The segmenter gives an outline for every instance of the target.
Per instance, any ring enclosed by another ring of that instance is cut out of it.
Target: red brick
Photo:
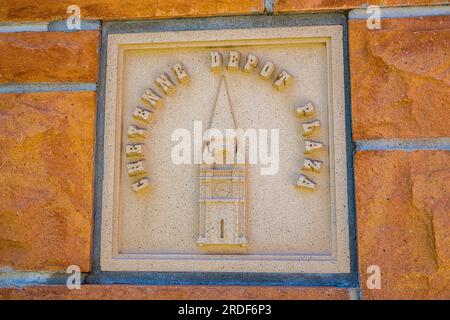
[[[21,21],[46,21],[67,19],[69,15],[66,13],[68,6],[75,4],[79,6],[82,19],[119,20],[156,18],[191,17],[241,14],[262,13],[264,10],[264,0],[244,0],[240,1],[230,0],[223,0],[219,1],[213,0],[173,0],[157,1],[151,0],[129,1],[125,3],[120,0],[79,0],[75,2],[70,0],[42,0],[38,2],[34,1],[18,1],[0,0],[0,21],[16,22]]]
[[[450,99],[450,56],[448,52],[448,40],[450,36],[450,16],[431,17],[400,19],[382,19],[381,30],[367,30],[365,19],[350,21],[349,27],[350,43],[350,61],[353,127],[353,138],[357,140],[387,138],[411,138],[450,137],[450,109],[447,104]]]
[[[48,93],[0,94],[0,150],[0,209],[0,266],[17,270],[42,271],[64,271],[70,265],[78,265],[84,271],[89,271],[92,221],[92,188],[95,106],[95,92],[46,92]]]
[[[439,4],[446,4],[446,0],[373,0],[369,2],[364,0],[287,0],[275,0],[274,7],[275,12],[297,12],[320,11],[332,11],[353,9],[363,7],[369,4],[372,5],[378,5],[383,7],[416,5]]]
[[[173,300],[239,300],[243,299],[248,300],[318,300],[342,300],[349,299],[348,289],[329,287],[272,287],[250,286],[151,286],[129,285],[82,285],[80,290],[70,290],[63,286],[40,286],[20,288],[0,288],[0,299],[94,299],[127,299],[160,300],[168,299]]]
[[[450,299],[450,266],[447,247],[450,231],[450,199],[447,194],[450,189],[450,151],[417,151],[413,152],[395,151],[364,151],[356,153],[355,166],[355,179],[357,214],[358,245],[361,286],[364,298],[373,299]],[[367,276],[366,271],[369,265],[378,265],[382,270],[381,289],[369,290],[366,285]]]
[[[0,56],[3,57],[0,61],[0,83],[21,83],[44,82],[97,82],[98,62],[99,31],[82,31],[80,32],[38,32],[8,33],[0,34]]]

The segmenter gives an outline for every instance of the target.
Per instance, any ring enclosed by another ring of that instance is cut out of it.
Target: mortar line
[[[39,22],[37,23],[1,23],[0,26],[0,33],[7,33],[26,32],[47,32],[48,30],[48,22]]]
[[[450,5],[446,4],[447,5],[436,5],[418,6],[396,7],[384,7],[380,6],[380,10],[381,18],[401,18],[416,17],[429,16],[450,15]],[[371,16],[373,12],[367,13],[367,8],[358,8],[349,11],[349,15],[348,16],[349,20],[364,20]]]
[[[96,91],[98,84],[89,82],[87,83],[80,82],[68,83],[62,82],[64,83],[38,83],[16,84],[8,84],[0,85],[0,93],[23,93],[46,92],[52,92],[91,91]]]
[[[267,14],[273,14],[274,12],[274,0],[264,0],[264,8],[265,6],[264,12]]]
[[[80,29],[69,30],[67,27],[67,20],[57,20],[55,21],[50,21],[48,24],[48,31],[55,31],[72,32],[83,31],[96,30],[100,30],[101,28],[101,21],[99,20],[81,20]]]
[[[348,292],[350,300],[362,300],[361,295],[361,291],[359,287],[356,287],[352,288],[348,288]]]
[[[426,139],[389,139],[369,140],[355,141],[355,151],[380,151],[387,150],[385,151],[394,150],[412,151],[421,150],[450,150],[450,138],[430,138]]]
[[[115,34],[131,33],[154,32],[164,32],[194,30],[213,30],[236,29],[246,29],[259,28],[303,26],[320,25],[334,25],[347,23],[346,16],[339,12],[322,13],[280,14],[273,15],[269,14],[222,16],[185,18],[141,20],[105,21],[102,25],[102,33]]]
[[[0,23],[0,33],[8,33],[31,32],[53,32],[57,31],[64,32],[72,32],[94,30],[100,30],[101,26],[100,20],[81,20],[80,29],[76,29],[70,30],[67,27],[66,20],[54,20],[56,21],[36,22],[33,23],[29,22],[20,23],[22,22],[10,22]]]
[[[20,287],[42,285],[66,285],[68,277],[72,274],[67,274],[63,271],[55,272],[12,271],[2,271],[0,274],[0,288]],[[82,272],[80,276],[80,283],[85,285],[88,273]]]

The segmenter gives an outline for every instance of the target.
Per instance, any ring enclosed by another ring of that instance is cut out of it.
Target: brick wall
[[[0,298],[9,299],[52,298],[153,298],[346,299],[353,298],[374,299],[435,298],[450,299],[450,143],[450,53],[448,49],[450,38],[450,13],[447,1],[421,0],[374,0],[371,4],[392,8],[382,10],[381,30],[370,30],[354,9],[365,5],[365,1],[233,0],[201,0],[136,1],[125,6],[120,0],[38,1],[0,1],[0,47],[0,225]],[[349,49],[353,135],[355,143],[355,180],[359,282],[359,288],[305,287],[158,286],[115,285],[84,285],[81,290],[68,291],[64,285],[48,285],[49,280],[72,264],[79,265],[84,273],[90,272],[93,222],[93,164],[100,32],[102,21],[207,16],[276,14],[337,11],[349,14]],[[64,32],[54,21],[67,19],[66,7],[74,3],[80,7],[83,20],[94,20],[89,30]],[[371,264],[380,266],[382,274],[381,290],[369,290],[366,285],[367,269]],[[24,281],[34,277],[44,284],[16,288],[13,279]],[[7,32],[9,26],[19,31],[18,22],[33,32]]]

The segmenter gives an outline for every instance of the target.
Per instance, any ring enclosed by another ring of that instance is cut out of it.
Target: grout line
[[[317,26],[338,25],[346,25],[347,19],[345,15],[339,12],[329,12],[325,13],[313,13],[289,14],[283,15],[279,14],[275,15],[270,14],[221,16],[207,17],[164,19],[142,20],[108,21],[102,22],[102,34],[118,34],[131,33],[154,32],[165,32],[193,30],[211,30],[240,29],[283,27]]]
[[[73,91],[96,91],[97,86],[96,83],[31,83],[27,84],[12,84],[0,85],[0,93],[22,93],[45,92]]]
[[[348,288],[348,291],[350,300],[361,300],[360,288]]]
[[[387,8],[383,7],[380,7],[381,18],[401,18],[416,17],[429,16],[450,15],[450,5],[430,5],[428,6],[421,6],[399,7],[391,7]],[[368,13],[366,8],[359,8],[350,11],[348,16],[349,20],[364,20],[368,18],[373,15],[373,11]]]
[[[67,24],[66,20],[62,20],[58,21],[53,21],[49,22],[48,27],[48,31],[56,31],[73,32],[91,30],[97,30],[101,29],[101,22],[98,20],[81,20],[80,29],[69,30],[67,26]]]
[[[0,26],[0,33],[7,33],[26,32],[44,32],[48,31],[48,22],[43,22],[45,23],[1,23]]]
[[[63,272],[26,272],[8,271],[2,270],[0,273],[0,288],[15,287],[19,287],[39,285],[59,285],[66,284],[68,279],[70,275]],[[85,280],[87,276],[87,273],[81,273],[80,278],[81,284],[85,283]]]
[[[264,8],[264,13],[269,14],[273,14],[274,12],[274,0],[264,0],[264,4],[265,10]]]
[[[67,26],[66,20],[59,20],[57,21],[44,22],[36,23],[0,23],[0,33],[6,33],[29,32],[53,32],[57,31],[62,32],[72,32],[92,30],[101,30],[101,22],[98,20],[81,20],[80,29],[69,30]]]
[[[377,150],[402,150],[406,151],[425,150],[450,150],[450,138],[431,138],[427,139],[390,139],[370,140],[356,141],[355,144],[356,148],[355,149],[356,151]]]

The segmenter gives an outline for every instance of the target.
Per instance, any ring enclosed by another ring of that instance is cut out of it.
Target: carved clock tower
[[[246,170],[245,163],[238,163],[239,138],[230,136],[225,137],[226,129],[236,129],[236,124],[228,95],[225,79],[222,79],[211,123],[211,130],[219,130],[224,136],[220,140],[216,136],[208,141],[203,149],[204,161],[200,166],[199,178],[200,188],[199,237],[197,242],[200,246],[209,245],[236,245],[247,246],[247,241],[245,236],[246,178]],[[210,159],[207,164],[205,159]]]

